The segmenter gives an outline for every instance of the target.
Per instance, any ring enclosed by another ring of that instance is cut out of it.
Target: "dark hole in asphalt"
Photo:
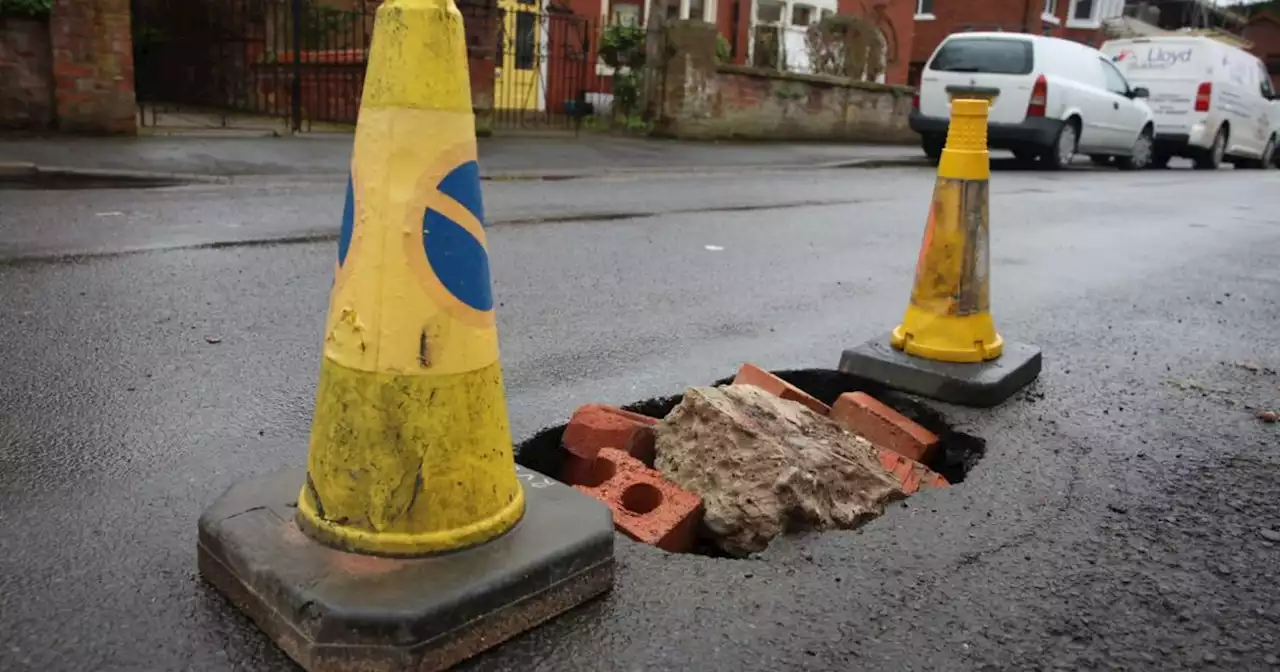
[[[186,185],[186,181],[173,178],[155,178],[151,177],[50,172],[41,171],[14,175],[7,175],[0,179],[0,190],[85,190],[108,189],[142,189],[159,188]]]
[[[779,377],[829,405],[844,393],[861,391],[874,397],[939,436],[939,448],[925,465],[954,484],[959,484],[985,454],[985,439],[955,430],[942,414],[905,394],[894,391],[876,382],[836,371],[823,369],[805,369],[772,372]],[[515,446],[515,459],[520,465],[559,479],[565,456],[560,442],[567,423],[546,428]],[[662,419],[681,402],[683,394],[647,399],[623,406],[625,410]],[[699,540],[692,553],[714,557],[729,557],[704,540]],[[716,386],[730,384],[730,377],[713,382]],[[602,474],[602,481],[609,477]]]

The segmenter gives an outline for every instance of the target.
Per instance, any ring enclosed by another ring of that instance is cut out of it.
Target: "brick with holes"
[[[938,445],[939,437],[887,405],[862,392],[842,393],[832,408],[830,417],[847,429],[865,438],[879,449],[888,449],[917,462],[924,462],[928,460]]]
[[[577,489],[608,505],[613,513],[615,528],[633,539],[675,553],[689,552],[692,548],[703,511],[701,498],[676,486],[626,452],[611,447],[598,451],[586,483],[575,485]]]
[[[827,415],[831,409],[824,403],[805,392],[767,371],[750,363],[743,363],[731,384],[738,385],[754,385],[780,398],[799,403],[822,415]]]

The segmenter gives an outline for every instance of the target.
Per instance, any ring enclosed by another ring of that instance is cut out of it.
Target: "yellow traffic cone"
[[[902,323],[885,338],[877,339],[843,353],[840,370],[913,393],[965,405],[994,406],[1037,377],[1041,367],[1041,352],[1032,345],[1006,343],[995,328],[989,306],[989,153],[987,148],[988,100],[959,98],[952,101],[950,127],[940,163],[924,237],[919,254],[912,293]]]
[[[953,362],[978,362],[999,357],[1004,343],[996,331],[989,309],[988,205],[990,168],[987,146],[987,100],[960,99],[953,101],[946,145],[941,158],[932,203],[918,262],[913,290],[902,324],[893,331],[891,342],[895,348],[926,359]]]
[[[307,470],[288,470],[233,488],[201,517],[199,557],[201,573],[245,610],[289,655],[308,669],[443,669],[609,589],[612,582],[612,521],[610,511],[595,500],[514,464],[496,331],[462,17],[451,0],[387,0],[378,10],[358,124],[326,326]]]

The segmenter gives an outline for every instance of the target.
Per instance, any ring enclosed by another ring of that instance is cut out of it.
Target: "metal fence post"
[[[291,119],[293,133],[301,132],[302,118],[302,65],[301,60],[303,31],[302,24],[304,8],[304,0],[291,0],[293,72],[291,103]]]

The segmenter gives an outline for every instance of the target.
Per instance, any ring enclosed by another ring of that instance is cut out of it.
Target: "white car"
[[[1155,165],[1164,166],[1172,156],[1190,157],[1199,169],[1217,169],[1224,161],[1248,168],[1267,168],[1272,166],[1280,140],[1274,91],[1265,66],[1256,56],[1228,44],[1204,36],[1172,35],[1109,41],[1102,46],[1129,80],[1150,90],[1149,104],[1155,114],[1156,134]]]
[[[1038,160],[1045,168],[1058,169],[1068,166],[1077,153],[1088,154],[1100,163],[1114,158],[1122,169],[1146,168],[1152,160],[1155,128],[1152,113],[1144,101],[1146,90],[1132,87],[1107,55],[1096,49],[1076,42],[1039,35],[996,32],[953,33],[938,46],[925,69],[915,104],[909,118],[910,127],[921,136],[923,149],[932,159],[940,156],[949,124],[951,98],[955,96],[992,96],[987,143],[994,149],[1012,150],[1023,161]]]

